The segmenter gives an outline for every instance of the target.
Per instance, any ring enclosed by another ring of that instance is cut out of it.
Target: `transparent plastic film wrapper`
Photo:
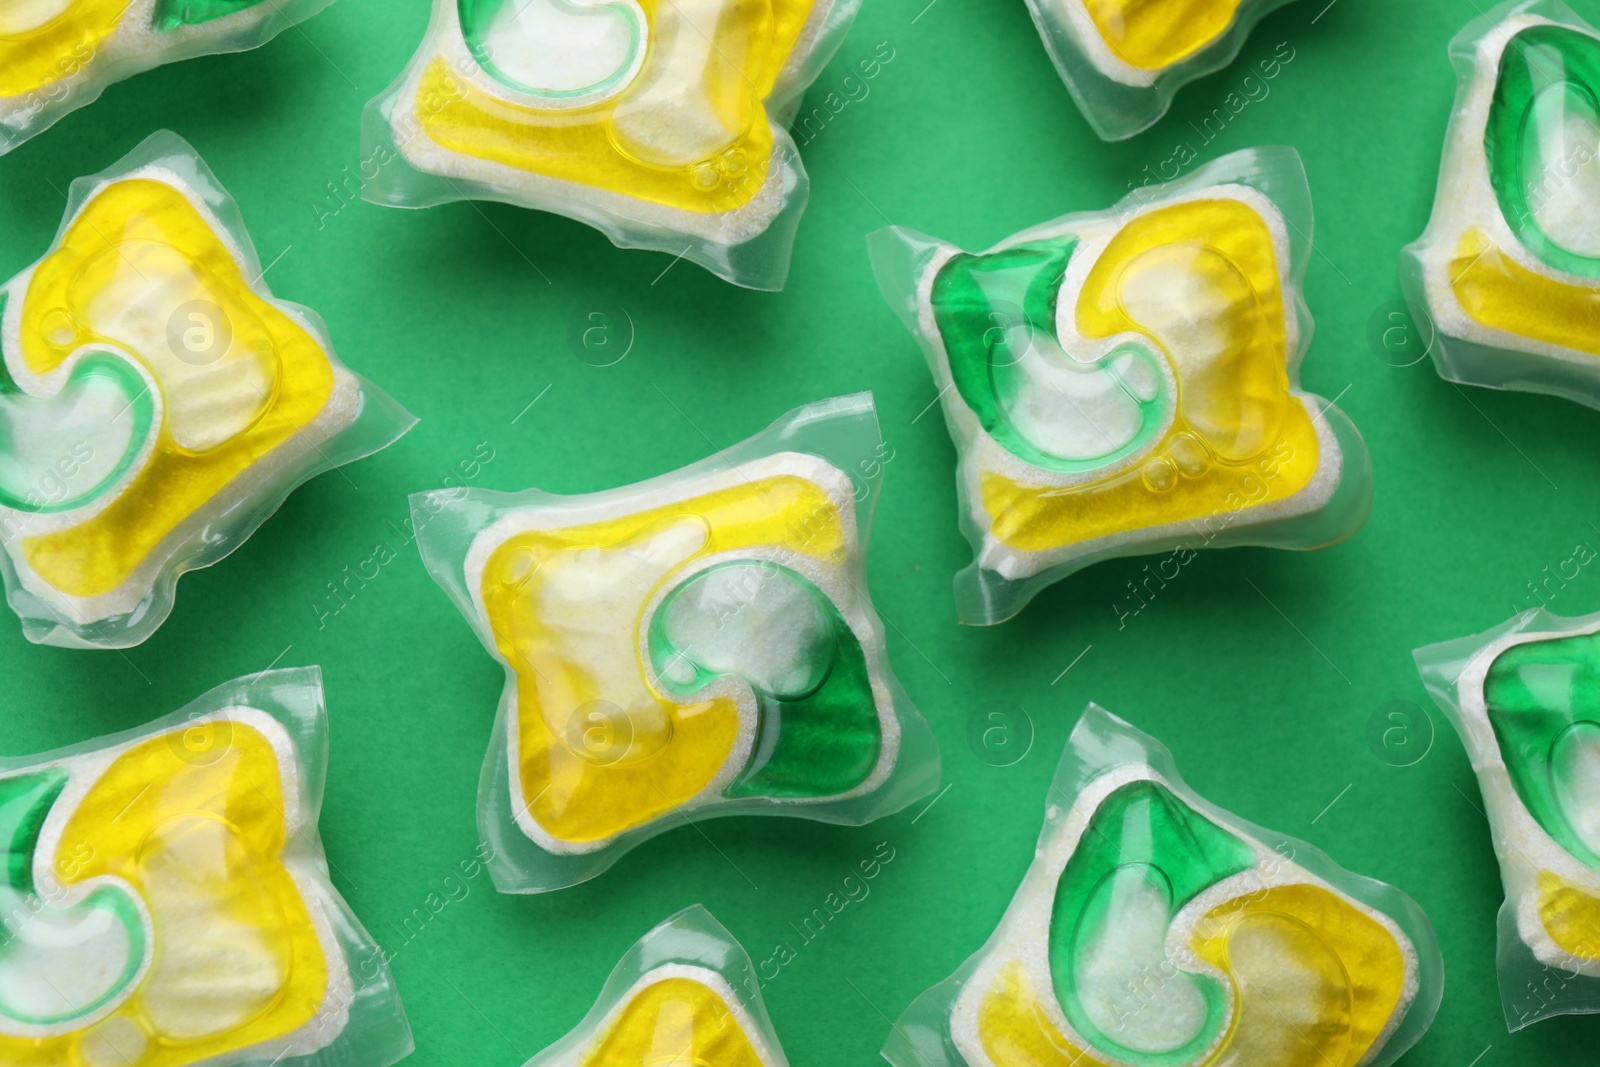
[[[1168,110],[1176,93],[1186,84],[1232,64],[1259,19],[1291,0],[1027,0],[1028,6],[1054,64],[1090,126],[1105,141],[1127,140],[1156,123]]]
[[[425,563],[507,675],[480,789],[480,828],[497,855],[489,870],[502,892],[544,892],[594,878],[643,840],[692,820],[727,815],[783,815],[857,826],[897,811],[937,787],[940,761],[932,734],[889,668],[884,629],[867,592],[866,544],[883,468],[894,456],[882,439],[869,393],[800,407],[755,437],[683,470],[619,489],[579,496],[446,489],[412,496],[413,524]]]
[[[0,5],[0,157],[53,125],[72,111],[93,103],[108,86],[153,68],[194,57],[253,49],[326,8],[334,0],[8,0]]]
[[[1458,74],[1457,99],[1447,131],[1434,207],[1425,232],[1401,253],[1400,281],[1415,318],[1431,338],[1430,353],[1440,377],[1458,383],[1550,394],[1600,408],[1600,58],[1600,32],[1556,0],[1520,0],[1500,6],[1469,24],[1450,44],[1450,59]]]
[[[1412,900],[1390,886],[1346,872],[1308,844],[1251,825],[1207,803],[1185,785],[1161,744],[1092,704],[1073,732],[1048,794],[1045,823],[1033,863],[994,934],[956,973],[918,998],[899,1018],[882,1053],[896,1067],[1387,1067],[1410,1048],[1430,1026],[1442,994],[1442,964],[1429,920]]]
[[[1372,479],[1369,455],[1357,429],[1334,405],[1299,389],[1299,367],[1313,330],[1301,289],[1312,233],[1310,194],[1299,155],[1291,148],[1262,148],[1225,156],[1176,182],[1142,188],[1108,211],[1069,215],[1016,235],[977,255],[910,231],[889,228],[868,237],[879,289],[922,346],[957,453],[960,524],[976,558],[954,581],[958,618],[967,624],[994,624],[1014,616],[1043,588],[1103,559],[1161,553],[1180,568],[1200,549],[1250,545],[1306,550],[1324,547],[1354,535],[1371,509]]]
[[[7,874],[0,882],[0,1062],[10,1067],[389,1067],[413,1050],[410,1030],[383,955],[333,887],[317,829],[327,757],[327,720],[317,668],[269,671],[225,684],[150,726],[37,757],[0,760],[0,847]]]
[[[618,247],[654,249],[687,259],[736,284],[757,289],[780,290],[787,276],[794,237],[808,194],[808,179],[787,127],[796,105],[847,34],[860,0],[435,0],[433,18],[419,52],[392,87],[368,105],[363,121],[363,158],[374,176],[362,189],[366,200],[389,206],[419,208],[466,199],[493,200],[566,215],[602,230]]]
[[[0,553],[8,600],[31,641],[74,647],[122,648],[144,642],[170,615],[179,576],[227,557],[272,515],[295,488],[313,476],[379,451],[403,435],[415,422],[395,401],[340,363],[321,319],[309,309],[273,297],[236,204],[183,139],[163,130],[105,172],[73,182],[63,226],[47,255],[0,287]]]
[[[573,1031],[531,1059],[524,1067],[664,1067],[668,1065],[714,1065],[718,1067],[789,1067],[761,997],[756,970],[744,948],[702,906],[694,905],[665,920],[633,946],[614,969],[592,1010]]]
[[[1499,913],[1497,967],[1506,1023],[1512,1031],[1556,1015],[1600,1013],[1600,615],[1564,619],[1541,608],[1525,612],[1486,633],[1417,649],[1415,658],[1427,690],[1455,726],[1476,772],[1507,898]]]

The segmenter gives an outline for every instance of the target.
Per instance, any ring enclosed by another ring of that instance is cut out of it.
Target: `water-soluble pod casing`
[[[1449,55],[1458,75],[1457,97],[1447,132],[1434,206],[1425,232],[1400,255],[1400,281],[1414,317],[1431,342],[1430,353],[1440,377],[1458,383],[1555,395],[1600,408],[1600,33],[1557,0],[1514,0],[1469,23],[1451,43]]]
[[[719,1067],[789,1067],[762,999],[756,970],[744,948],[703,906],[693,905],[665,920],[633,945],[613,970],[593,1008],[575,1029],[531,1059],[524,1067],[662,1067],[666,1065],[715,1065]]]
[[[1298,369],[1313,332],[1302,289],[1312,230],[1310,194],[1299,156],[1292,148],[1260,148],[1225,156],[1179,181],[1140,189],[1107,211],[1069,215],[1010,237],[985,253],[973,254],[905,229],[887,229],[868,237],[874,268],[884,296],[922,345],[958,455],[959,520],[976,558],[954,581],[958,616],[966,624],[994,624],[1014,616],[1044,587],[1094,563],[1117,557],[1167,553],[1168,580],[1201,548],[1246,545],[1315,550],[1352,536],[1365,521],[1372,496],[1371,464],[1360,434],[1337,407],[1299,389]]]
[[[1231,64],[1259,19],[1291,0],[1062,0],[1026,0],[1053,62],[1088,122],[1103,141],[1127,140],[1157,122],[1166,113],[1180,87]]]
[[[922,994],[898,1019],[882,1053],[896,1067],[1386,1067],[1412,1046],[1430,1026],[1442,994],[1442,964],[1431,925],[1419,906],[1395,888],[1348,872],[1310,845],[1245,822],[1198,797],[1179,777],[1170,754],[1158,742],[1092,704],[1074,730],[1053,781],[1035,858],[994,935],[954,975]]]
[[[35,757],[0,759],[0,916],[0,1062],[16,1067],[388,1067],[412,1051],[411,1034],[383,954],[332,885],[318,830],[327,758],[327,725],[320,671],[315,667],[269,671],[225,684],[149,726]]]
[[[73,182],[62,226],[48,254],[0,288],[0,563],[10,604],[30,641],[73,647],[125,648],[146,640],[169,616],[179,576],[222,560],[269,518],[296,487],[316,475],[376,452],[400,437],[415,421],[393,399],[339,363],[323,321],[310,309],[273,297],[237,206],[192,148],[174,133],[158,132],[108,170]]]
[[[883,626],[867,593],[866,544],[883,468],[894,456],[881,437],[870,393],[798,408],[755,437],[682,470],[620,489],[580,496],[445,489],[412,496],[413,529],[425,563],[507,675],[480,787],[479,819],[497,889],[544,893],[597,876],[638,843],[690,820],[730,815],[783,815],[857,826],[899,810],[937,787],[940,761],[932,734],[889,668]]]
[[[1521,614],[1486,633],[1416,649],[1415,658],[1428,692],[1456,727],[1476,773],[1507,897],[1499,913],[1497,967],[1506,1022],[1513,1031],[1554,1015],[1600,1013],[1600,614],[1567,619],[1539,608]]]
[[[53,125],[70,112],[93,103],[108,86],[159,66],[200,56],[249,50],[265,44],[284,30],[317,14],[334,0],[11,0],[0,4],[0,156]]]
[[[808,196],[808,179],[787,127],[799,100],[837,48],[855,18],[857,0],[435,0],[432,21],[418,53],[393,85],[368,105],[363,120],[364,198],[381,205],[418,208],[467,199],[493,200],[570,216],[603,231],[618,247],[654,249],[687,259],[738,285],[770,291],[784,287],[794,236]]]

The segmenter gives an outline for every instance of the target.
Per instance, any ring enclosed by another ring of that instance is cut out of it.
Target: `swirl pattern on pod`
[[[425,64],[411,99],[411,118],[433,149],[417,148],[418,154],[443,151],[690,212],[719,214],[745,206],[765,184],[774,137],[764,105],[809,21],[815,0],[688,0],[668,3],[657,0],[459,0],[460,37],[488,81],[454,67],[443,54]]]
[[[1346,1067],[1391,1063],[1425,1030],[1438,1001],[1438,958],[1425,915],[1395,890],[1343,872],[1306,844],[1274,839],[1203,802],[1177,778],[1160,744],[1092,704],[1074,731],[1050,792],[1051,801],[1033,863],[993,937],[951,979],[923,994],[901,1017],[883,1053],[897,1067]]]
[[[1413,313],[1437,334],[1430,351],[1441,374],[1453,381],[1550,393],[1600,407],[1600,215],[1600,33],[1559,5],[1525,3],[1498,10],[1470,24],[1451,45],[1461,79],[1428,229],[1402,254],[1401,276]]]
[[[323,465],[334,466],[335,443],[360,417],[365,397],[364,383],[340,364],[311,312],[273,298],[247,237],[225,222],[236,210],[189,147],[168,133],[148,142],[169,149],[155,161],[80,183],[61,234],[46,256],[0,288],[0,532],[16,581],[57,629],[32,639],[121,646],[142,640],[166,617],[178,573],[213,561],[260,523],[292,488]]]
[[[176,1067],[309,1056],[338,1043],[353,1015],[358,984],[374,999],[388,977],[383,967],[358,980],[348,964],[346,943],[359,948],[363,936],[327,881],[314,821],[320,783],[309,782],[297,748],[308,736],[265,711],[236,705],[155,726],[111,743],[0,774],[0,905],[6,920],[0,943],[0,1060],[14,1067]],[[271,677],[233,684],[231,694],[292,684],[308,672],[275,672]],[[387,1038],[379,1025],[364,1035],[372,1057],[382,1056]],[[394,1054],[410,1039],[401,1033]]]
[[[656,249],[689,260],[738,285],[776,291],[786,282],[794,237],[810,188],[790,127],[818,129],[836,109],[834,93],[797,117],[801,99],[847,31],[861,0],[436,0],[428,33],[395,83],[369,104],[363,127],[363,197],[386,206],[427,207],[464,199],[489,199],[563,214],[600,229],[619,247]],[[854,66],[874,75],[896,52],[883,42]]]
[[[556,526],[556,513],[504,520],[480,536],[473,549],[475,588],[500,655],[516,674],[516,712],[511,724],[516,787],[529,829],[546,848],[586,850],[689,806],[719,799],[831,800],[869,788],[894,766],[897,732],[893,710],[879,673],[877,640],[860,617],[861,604],[844,579],[856,547],[850,481],[823,461],[791,452],[764,463],[765,471],[673,493],[676,499],[590,521]]]
[[[924,345],[960,459],[957,481],[977,559],[956,581],[962,621],[989,623],[1014,615],[1043,584],[1104,558],[1181,548],[1162,584],[1200,547],[1246,543],[1310,549],[1337,542],[1360,527],[1370,495],[1365,448],[1342,415],[1299,390],[1296,372],[1310,332],[1297,287],[1304,253],[1274,195],[1285,195],[1303,211],[1309,203],[1299,159],[1289,150],[1265,150],[1226,158],[1173,185],[1143,191],[1109,211],[1073,215],[1030,229],[983,253],[969,253],[904,230],[885,230],[871,238],[880,284]]]
[[[1585,633],[1518,643],[1496,656],[1483,681],[1483,703],[1516,795],[1532,819],[1583,870],[1541,869],[1536,874],[1538,917],[1546,933],[1561,950],[1585,961],[1600,961],[1600,635]]]

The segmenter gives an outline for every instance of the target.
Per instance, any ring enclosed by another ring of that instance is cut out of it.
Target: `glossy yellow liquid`
[[[90,62],[100,47],[115,31],[132,0],[12,0],[0,5],[0,99],[47,91],[56,83],[69,79]]]
[[[727,761],[740,732],[737,704],[728,696],[688,705],[678,704],[650,684],[640,654],[640,627],[650,599],[697,559],[743,549],[777,546],[837,566],[849,553],[839,506],[819,485],[805,478],[780,474],[607,522],[516,534],[493,550],[482,574],[481,599],[500,654],[517,675],[517,772],[531,818],[555,839],[592,842],[650,822],[690,801],[709,785]]]
[[[1452,288],[1463,309],[1474,319],[1488,327],[1524,337],[1600,356],[1600,295],[1592,288],[1552,280],[1525,268],[1497,247],[1482,230],[1474,227],[1465,232],[1448,267]]]
[[[1084,0],[1090,16],[1110,50],[1130,65],[1143,70],[1159,71],[1190,57],[1210,45],[1225,33],[1233,23],[1241,0]]]
[[[1132,331],[1144,335],[1166,357],[1178,380],[1176,416],[1144,465],[1083,486],[1066,489],[1030,484],[990,470],[980,476],[980,498],[994,537],[1011,548],[1037,552],[1112,535],[1180,522],[1204,524],[1199,536],[1220,532],[1251,508],[1287,498],[1305,487],[1317,472],[1321,450],[1313,423],[1303,404],[1289,392],[1285,303],[1272,233],[1257,211],[1237,200],[1220,198],[1175,204],[1136,217],[1113,238],[1085,280],[1076,308],[1078,332],[1094,340]]]
[[[1234,1016],[1219,1046],[1196,1060],[1195,1067],[1357,1067],[1384,1032],[1407,986],[1406,961],[1397,942],[1383,926],[1330,891],[1307,884],[1262,890],[1218,906],[1201,919],[1191,946],[1199,957],[1225,973],[1233,992]],[[1079,1049],[1059,1032],[1018,963],[1000,970],[979,1009],[978,1035],[996,1067],[1107,1067],[1091,1050]]]
[[[254,291],[230,251],[189,199],[174,186],[150,178],[115,181],[95,195],[68,227],[57,248],[40,263],[27,289],[20,319],[21,356],[29,372],[48,375],[82,345],[106,345],[126,352],[152,381],[161,401],[161,423],[149,459],[115,500],[70,528],[23,539],[22,552],[38,576],[66,595],[91,598],[120,588],[167,537],[253,466],[314,421],[326,406],[334,386],[334,368],[322,345],[300,324]],[[208,326],[232,338],[226,349],[196,356],[173,343],[173,331]]]
[[[674,977],[648,984],[630,1000],[584,1058],[580,1067],[766,1067],[724,998],[706,984],[690,978]]]
[[[329,994],[329,966],[302,892],[282,862],[286,834],[284,784],[277,753],[260,731],[238,722],[204,723],[142,742],[117,758],[76,806],[62,834],[52,868],[68,887],[99,878],[114,878],[141,899],[154,922],[153,961],[135,991],[107,1018],[88,1028],[38,1041],[0,1036],[0,1062],[9,1067],[180,1067],[292,1034],[315,1018]]]
[[[638,0],[646,18],[649,47],[642,69],[617,95],[585,107],[544,109],[477,87],[439,58],[429,62],[410,108],[421,133],[446,149],[523,170],[693,212],[720,213],[744,206],[764,187],[772,160],[773,132],[764,107],[811,14],[814,0]]]

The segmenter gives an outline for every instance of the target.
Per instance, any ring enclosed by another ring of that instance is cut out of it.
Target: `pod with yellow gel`
[[[153,68],[198,56],[249,50],[265,44],[284,30],[314,16],[334,0],[8,0],[0,5],[0,157],[77,109],[93,103],[108,86]]]
[[[1414,656],[1428,690],[1455,726],[1475,768],[1506,895],[1499,917],[1499,982],[1507,1024],[1513,1031],[1554,1015],[1600,1013],[1600,614],[1567,619],[1540,608],[1526,612],[1485,633],[1418,649]]]
[[[889,668],[882,625],[868,596],[864,562],[867,528],[883,467],[894,455],[880,437],[871,396],[863,393],[799,408],[756,437],[691,467],[632,486],[577,497],[443,490],[412,496],[413,522],[425,564],[506,671],[506,683],[480,790],[480,826],[500,854],[489,868],[502,892],[545,892],[593,878],[641,841],[690,820],[729,814],[787,815],[855,825],[888,815],[936,788],[940,763],[930,732]]]
[[[274,298],[233,203],[191,147],[163,131],[106,172],[73,183],[64,229],[47,255],[0,288],[0,536],[9,598],[30,640],[79,647],[125,647],[144,641],[168,617],[180,574],[215,563],[243,542],[299,483],[387,446],[415,421],[388,397],[339,363],[321,321],[310,310]]]
[[[42,756],[0,760],[0,912],[6,917],[0,945],[0,1061],[15,1067],[198,1067],[271,1062],[296,1067],[387,1067],[411,1052],[411,1034],[383,956],[330,884],[317,832],[326,746],[326,716],[317,668],[270,671],[222,685],[176,713],[140,729]]]
[[[1554,0],[1513,0],[1470,22],[1450,44],[1450,57],[1459,77],[1456,104],[1449,124],[1433,210],[1424,233],[1401,253],[1400,278],[1416,329],[1395,359],[1413,362],[1429,354],[1439,375],[1452,382],[1549,394],[1600,408],[1600,99],[1600,31]]]
[[[488,199],[567,215],[601,229],[618,247],[656,249],[693,261],[735,284],[770,291],[784,287],[795,231],[808,196],[808,181],[786,118],[848,31],[860,0],[436,0],[433,21],[415,57],[391,88],[368,105],[363,124],[363,158],[374,161],[375,175],[361,190],[365,199],[388,206],[423,207],[463,199]],[[885,56],[876,53],[857,61],[875,67]]]
[[[789,1067],[763,1002],[756,969],[742,946],[704,907],[694,904],[662,922],[632,946],[613,970],[593,1008],[575,1029],[528,1061],[525,1067],[665,1067],[671,1065],[714,1067]]]
[[[1431,924],[1417,905],[1397,889],[1348,872],[1303,842],[1253,826],[1205,802],[1185,786],[1163,746],[1103,709],[1091,704],[1074,730],[1053,782],[1035,859],[994,934],[954,975],[924,993],[900,1016],[882,1053],[896,1067],[1382,1067],[1397,1060],[1430,1026],[1442,993],[1442,965]]]
[[[1156,123],[1167,112],[1176,93],[1186,84],[1233,63],[1259,20],[1291,0],[1026,0],[1052,60],[1090,126],[1104,141],[1126,140]],[[1260,52],[1242,76],[1241,86],[1218,104],[1217,120],[1224,128],[1250,100],[1262,98],[1263,89],[1296,54],[1286,42]]]
[[[957,616],[966,624],[993,624],[1015,615],[1046,585],[1109,557],[1162,554],[1128,598],[1135,607],[1178,573],[1200,548],[1253,544],[1294,549],[1321,548],[1352,535],[1364,521],[1372,499],[1370,463],[1360,435],[1336,407],[1299,389],[1298,368],[1312,332],[1301,289],[1311,227],[1309,194],[1298,154],[1287,148],[1253,150],[1224,157],[1178,182],[1138,192],[1109,211],[1070,215],[1016,235],[984,253],[972,254],[898,227],[873,234],[868,240],[882,293],[922,345],[957,452],[961,525],[977,557],[956,579]]]

